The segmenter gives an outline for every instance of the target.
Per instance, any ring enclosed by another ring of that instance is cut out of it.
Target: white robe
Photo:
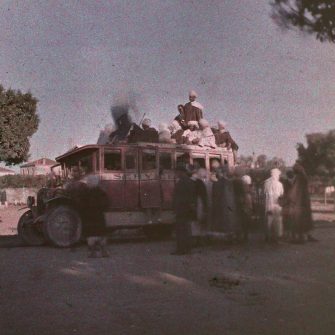
[[[192,143],[193,140],[197,140],[201,138],[201,131],[197,130],[192,131],[189,129],[188,129],[184,131],[183,136],[184,137],[186,138]]]
[[[277,179],[271,177],[265,181],[264,187],[265,199],[266,222],[267,232],[269,236],[276,238],[282,236],[283,232],[282,219],[281,211],[282,212],[281,206],[279,204],[278,200],[284,193],[283,184]]]
[[[214,148],[218,147],[216,145],[215,137],[211,128],[209,127],[207,127],[201,131],[201,137],[199,143],[200,146],[205,146]]]

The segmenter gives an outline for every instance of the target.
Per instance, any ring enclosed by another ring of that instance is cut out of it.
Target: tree
[[[263,154],[262,154],[258,156],[257,159],[257,166],[260,168],[266,168],[267,162],[267,156]]]
[[[317,176],[322,177],[323,180],[328,181],[335,179],[335,129],[325,133],[314,133],[306,135],[307,143],[306,147],[300,143],[297,146],[298,156],[301,163],[305,167],[306,173],[310,176]]]
[[[260,154],[256,159],[255,155],[251,156],[245,156],[241,155],[238,160],[239,166],[242,168],[249,168],[264,169],[269,170],[274,168],[278,168],[280,169],[285,168],[286,165],[284,160],[282,158],[276,157],[270,158],[269,160],[265,154]]]
[[[0,161],[4,162],[8,165],[18,164],[29,159],[30,142],[29,141],[31,136],[35,133],[38,128],[39,122],[39,118],[36,112],[37,104],[38,100],[29,92],[24,94],[20,91],[6,90],[0,85]]]
[[[273,158],[267,161],[266,163],[266,167],[269,169],[277,168],[280,169],[285,168],[286,165],[284,160],[281,158],[277,157],[273,157]]]
[[[251,156],[245,156],[241,155],[238,160],[239,164],[239,166],[246,168],[250,168],[253,162],[253,157]]]
[[[272,17],[279,26],[286,28],[297,28],[305,32],[315,35],[316,38],[322,42],[324,41],[335,42],[335,0],[271,0],[272,12]]]

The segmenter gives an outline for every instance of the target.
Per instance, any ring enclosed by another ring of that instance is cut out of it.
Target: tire
[[[48,242],[57,247],[62,248],[67,248],[72,246],[80,242],[82,237],[82,223],[81,219],[79,215],[75,210],[68,206],[60,205],[52,208],[48,211],[45,222],[43,224],[43,229],[44,235]]]
[[[31,210],[28,210],[21,216],[18,222],[17,228],[19,236],[24,243],[31,246],[40,246],[44,244],[45,244],[45,239],[42,231],[39,231],[36,225],[33,225],[33,215]]]

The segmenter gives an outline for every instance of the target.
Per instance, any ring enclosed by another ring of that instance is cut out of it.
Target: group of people
[[[189,165],[177,166],[177,181],[174,194],[174,207],[176,218],[176,250],[174,254],[185,254],[189,252],[194,244],[205,240],[219,238],[231,242],[247,242],[255,219],[255,202],[253,181],[248,174],[241,177],[236,177],[231,169],[227,166],[217,168],[215,178],[210,181],[207,177],[207,170]],[[264,230],[265,240],[270,243],[276,243],[281,240],[285,240],[295,243],[303,243],[306,236],[308,241],[316,241],[310,233],[313,227],[310,202],[308,191],[307,177],[302,166],[297,162],[292,171],[288,171],[286,178],[280,178],[281,173],[279,169],[272,169],[270,178],[264,181],[262,192],[265,198],[264,219]]]
[[[146,118],[142,121],[140,126],[134,123],[131,123],[127,115],[121,115],[116,121],[117,129],[110,134],[109,139],[110,143],[121,142],[134,143],[139,142],[162,143],[168,143],[196,145],[213,148],[220,147],[224,147],[233,151],[235,156],[238,149],[238,146],[226,128],[225,122],[219,121],[217,127],[211,127],[209,123],[203,116],[203,106],[196,101],[198,94],[193,90],[189,92],[189,102],[184,105],[178,105],[178,114],[170,124],[164,123],[160,123],[157,131],[153,126],[150,119]]]
[[[296,243],[304,243],[305,239],[308,241],[317,241],[311,234],[313,227],[311,204],[308,187],[308,178],[302,165],[298,162],[293,166],[293,170],[287,171],[285,178],[280,179],[281,171],[277,169],[271,170],[271,177],[265,181],[264,188],[265,199],[266,231],[266,240],[270,242],[276,242],[280,239],[284,239]]]

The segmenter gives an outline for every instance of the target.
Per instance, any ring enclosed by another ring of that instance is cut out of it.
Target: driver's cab
[[[61,165],[61,176],[66,185],[72,181],[81,181],[89,184],[98,182],[98,178],[91,178],[98,175],[100,170],[99,167],[99,148],[89,147],[91,146],[86,146],[82,148],[76,148],[57,158],[57,162]]]

